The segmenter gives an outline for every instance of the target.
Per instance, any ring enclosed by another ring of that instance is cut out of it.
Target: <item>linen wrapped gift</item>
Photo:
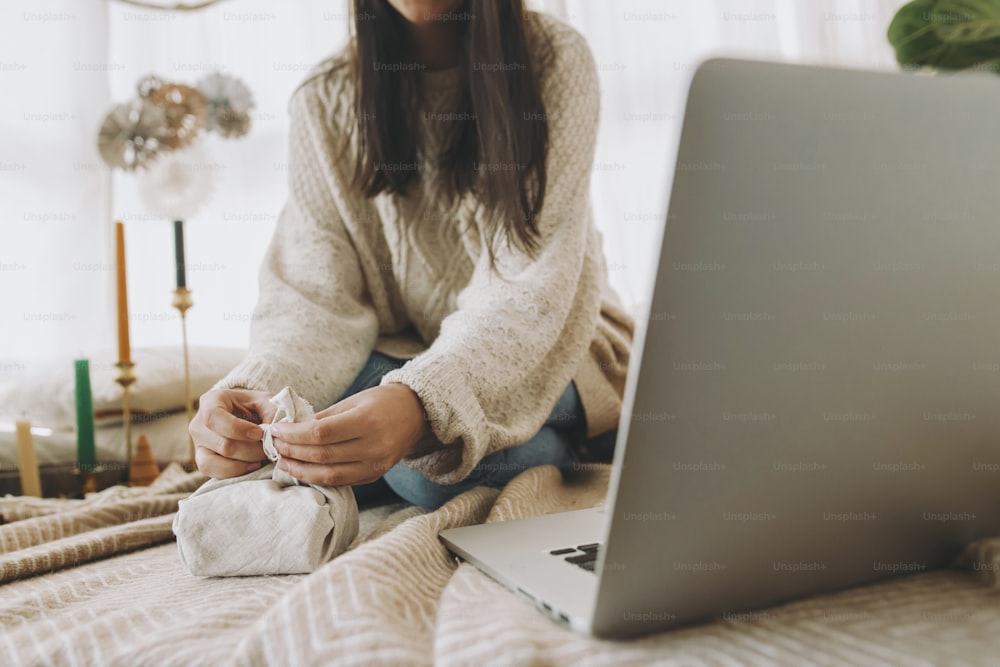
[[[310,573],[343,552],[358,534],[358,509],[351,486],[327,487],[304,484],[279,469],[273,463],[240,477],[210,480],[186,500],[181,501],[173,525],[182,561],[192,574],[204,576],[232,576]],[[272,423],[302,421],[314,418],[312,407],[287,387],[270,400],[279,408]],[[272,445],[268,425],[264,425],[264,451],[273,462],[280,458]]]

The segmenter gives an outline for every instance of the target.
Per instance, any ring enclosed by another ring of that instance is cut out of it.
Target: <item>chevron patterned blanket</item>
[[[590,507],[604,500],[609,469],[600,465],[567,477],[548,467],[526,472],[501,491],[479,488],[430,513],[400,503],[363,510],[361,534],[350,550],[311,575],[216,579],[191,576],[181,565],[170,527],[178,502],[204,482],[204,477],[170,466],[150,489],[115,487],[81,500],[2,498],[0,506],[0,665],[25,665],[431,665],[888,665],[994,664],[1000,654],[1000,538],[970,545],[963,568],[923,573],[631,641],[611,642],[580,636],[553,623],[469,565],[454,563],[436,537],[446,527]]]

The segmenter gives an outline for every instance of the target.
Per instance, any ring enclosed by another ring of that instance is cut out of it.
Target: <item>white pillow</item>
[[[29,420],[35,425],[58,429],[71,429],[76,427],[75,402],[75,370],[73,357],[66,357],[43,364],[24,378],[0,387],[0,421]],[[183,355],[180,347],[133,348],[134,371],[136,380],[131,389],[131,407],[136,416],[184,411],[184,374]],[[121,422],[121,388],[115,380],[118,375],[117,356],[111,349],[90,357],[90,371],[94,410],[99,426]],[[196,400],[242,360],[246,350],[227,348],[194,346],[190,348],[192,399]]]

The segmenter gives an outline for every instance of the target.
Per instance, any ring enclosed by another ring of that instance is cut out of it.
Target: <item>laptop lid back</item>
[[[592,630],[599,635],[635,634],[795,597],[948,564],[968,541],[1000,530],[1000,79],[983,75],[928,77],[713,59],[699,68],[691,85],[648,322],[640,324],[619,435],[608,539],[599,564],[601,578]]]

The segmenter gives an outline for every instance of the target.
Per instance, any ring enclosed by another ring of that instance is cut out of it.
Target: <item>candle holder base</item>
[[[98,478],[104,471],[103,467],[98,465],[90,467],[85,471],[78,468],[74,469],[73,474],[80,480],[79,487],[81,490],[81,497],[85,498],[88,494],[95,493],[99,490],[98,485]]]
[[[172,306],[178,310],[183,316],[186,311],[193,306],[193,301],[191,295],[191,291],[185,287],[179,287],[174,290],[174,294],[172,302]]]

